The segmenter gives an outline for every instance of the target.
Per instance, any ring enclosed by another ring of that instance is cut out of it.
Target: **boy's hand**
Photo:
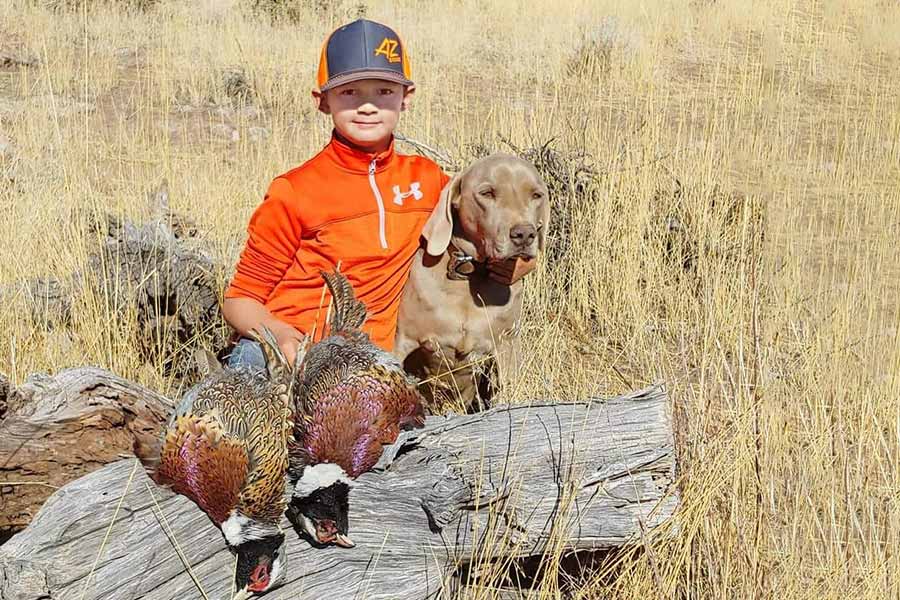
[[[277,344],[284,354],[289,364],[293,365],[295,361],[300,344],[304,342],[305,336],[293,327],[280,321],[277,325],[269,323],[269,327],[275,336]]]
[[[266,325],[275,337],[276,342],[290,364],[294,363],[300,345],[304,339],[304,335],[289,324],[276,318],[258,301],[248,298],[226,298],[223,304],[223,314],[227,322],[242,335],[246,337],[252,329],[256,329],[261,325]]]
[[[511,285],[516,282],[529,273],[536,267],[537,262],[536,258],[525,259],[520,257],[515,257],[504,261],[496,262],[489,262],[487,266],[488,270],[488,274],[490,278],[504,285]]]

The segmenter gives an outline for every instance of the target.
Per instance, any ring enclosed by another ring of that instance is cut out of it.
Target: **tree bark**
[[[627,396],[575,403],[516,405],[467,416],[429,417],[424,429],[406,433],[387,450],[375,470],[360,477],[351,493],[350,530],[356,548],[314,548],[288,528],[288,576],[284,585],[269,594],[268,598],[389,598],[401,600],[437,597],[451,590],[461,571],[478,572],[497,559],[534,556],[556,549],[602,549],[637,543],[670,518],[677,507],[672,421],[664,389],[652,387]],[[161,512],[209,599],[229,598],[234,562],[220,533],[192,502],[154,485],[133,458],[112,463],[54,492],[29,527],[0,548],[0,595],[5,599],[76,598],[161,600],[202,597],[162,527]]]
[[[47,498],[59,487],[107,464],[133,453],[134,444],[151,443],[158,434],[172,407],[169,400],[137,384],[130,382],[101,369],[87,367],[62,371],[54,377],[34,375],[18,388],[6,384],[5,402],[9,411],[0,423],[0,534],[13,532],[25,527]]]

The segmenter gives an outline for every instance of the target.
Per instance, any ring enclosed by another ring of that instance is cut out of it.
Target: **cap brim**
[[[358,70],[345,72],[328,80],[319,90],[323,92],[341,85],[365,79],[378,79],[392,82],[407,86],[415,84],[397,71],[367,68]]]

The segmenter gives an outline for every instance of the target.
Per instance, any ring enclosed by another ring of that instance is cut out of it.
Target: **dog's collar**
[[[474,257],[461,250],[451,241],[446,251],[448,256],[447,271],[447,278],[451,280],[460,281],[470,280],[475,275],[493,280],[501,284],[509,286],[517,282],[531,271],[533,267],[520,271],[518,267],[518,260],[511,273],[508,269],[495,270],[488,263],[476,261]]]
[[[461,250],[451,241],[448,246],[447,251],[449,258],[447,269],[447,278],[453,280],[469,280],[474,274],[486,272],[486,267],[484,263],[477,262],[475,258]]]

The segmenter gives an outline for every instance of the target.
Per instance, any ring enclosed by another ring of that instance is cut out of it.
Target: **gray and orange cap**
[[[379,79],[411,86],[409,62],[405,47],[396,32],[387,26],[365,19],[360,19],[341,27],[330,34],[323,44],[318,71],[317,84],[321,92],[343,84],[364,79]]]

